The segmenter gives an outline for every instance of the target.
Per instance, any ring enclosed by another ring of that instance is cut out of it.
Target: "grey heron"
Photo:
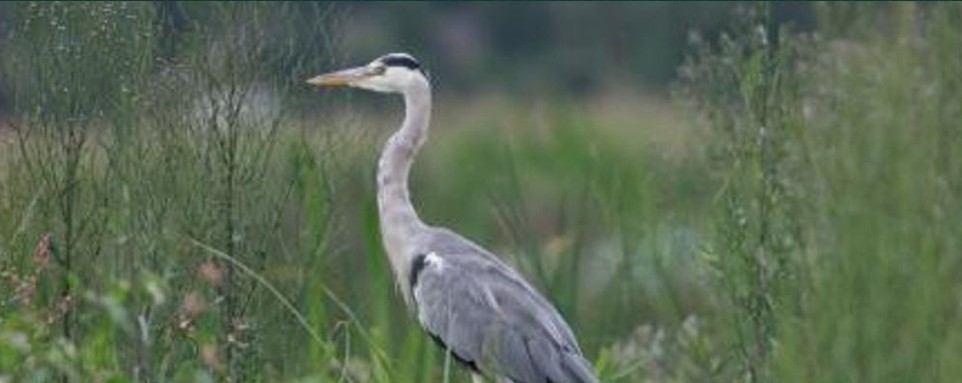
[[[405,107],[404,122],[384,145],[377,168],[377,199],[382,240],[400,291],[422,327],[452,356],[477,374],[506,383],[595,383],[599,382],[584,356],[570,328],[556,309],[517,272],[490,252],[450,230],[425,224],[419,217],[412,204],[408,188],[408,179],[413,159],[426,139],[429,127],[432,104],[431,85],[419,62],[407,53],[391,53],[378,58],[366,65],[316,76],[306,82],[316,86],[346,86],[403,96]]]

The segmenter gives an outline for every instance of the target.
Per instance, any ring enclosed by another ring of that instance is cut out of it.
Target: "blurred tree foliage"
[[[443,73],[445,85],[463,91],[489,84],[499,87],[511,87],[518,91],[550,91],[583,93],[613,86],[640,87],[658,91],[675,78],[675,69],[681,62],[687,47],[687,35],[694,29],[712,37],[719,31],[738,4],[713,2],[625,2],[610,3],[582,2],[481,2],[462,4],[435,2],[400,3],[365,2],[349,5],[351,22],[340,27],[339,33],[350,53],[356,52],[364,57],[388,50],[410,50],[422,57],[437,72]],[[814,22],[809,4],[788,2],[773,5],[773,15],[777,23],[790,23],[807,30]]]
[[[697,30],[707,37],[714,36],[738,4],[713,2],[629,2],[607,3],[581,2],[363,2],[359,3],[299,4],[306,12],[276,31],[304,30],[297,36],[278,36],[277,41],[293,42],[297,49],[316,50],[320,62],[361,62],[388,51],[408,51],[422,59],[434,76],[445,84],[445,90],[457,93],[486,91],[485,86],[517,92],[541,92],[587,94],[612,87],[638,88],[659,92],[675,78],[675,69],[684,57],[689,31]],[[172,59],[192,48],[183,38],[196,25],[215,23],[211,2],[156,1],[154,16],[161,35],[156,48],[156,56],[162,59]],[[801,2],[778,2],[771,7],[775,21],[810,30],[814,22],[810,4]],[[3,2],[0,6],[0,33],[8,34],[15,17],[15,4]],[[279,62],[277,70],[280,79],[303,74]],[[328,41],[314,41],[320,20],[330,33]],[[316,14],[318,9],[329,14]],[[4,109],[1,95],[0,109]]]

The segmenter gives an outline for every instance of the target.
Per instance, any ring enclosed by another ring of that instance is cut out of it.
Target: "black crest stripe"
[[[390,66],[402,66],[411,69],[420,69],[420,64],[411,57],[403,56],[386,56],[381,60],[385,65]]]

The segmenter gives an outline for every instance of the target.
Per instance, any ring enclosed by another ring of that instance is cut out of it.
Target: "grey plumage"
[[[461,360],[471,364],[486,375],[507,377],[515,382],[587,383],[596,381],[570,329],[556,310],[513,270],[493,255],[467,240],[445,229],[430,229],[417,241],[423,244],[428,259],[417,276],[417,282],[413,287],[413,303],[419,321],[428,332],[437,337]]]
[[[378,204],[383,242],[400,290],[405,300],[427,332],[446,347],[456,358],[482,374],[505,382],[522,383],[599,383],[582,353],[571,330],[556,309],[516,272],[491,253],[450,230],[429,226],[421,221],[411,203],[408,188],[408,177],[413,159],[426,138],[430,121],[431,105],[430,84],[414,58],[406,54],[389,54],[375,60],[368,65],[311,78],[309,83],[321,86],[346,85],[382,92],[403,94],[405,104],[405,117],[402,125],[385,144],[378,166]]]

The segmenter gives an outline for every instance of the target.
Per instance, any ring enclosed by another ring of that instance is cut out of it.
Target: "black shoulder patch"
[[[383,57],[381,61],[387,66],[398,66],[405,67],[411,69],[420,69],[420,64],[416,60],[409,56],[405,55],[388,55]]]
[[[409,274],[410,288],[412,292],[417,284],[418,279],[426,264],[426,254],[419,254],[413,259]]]

